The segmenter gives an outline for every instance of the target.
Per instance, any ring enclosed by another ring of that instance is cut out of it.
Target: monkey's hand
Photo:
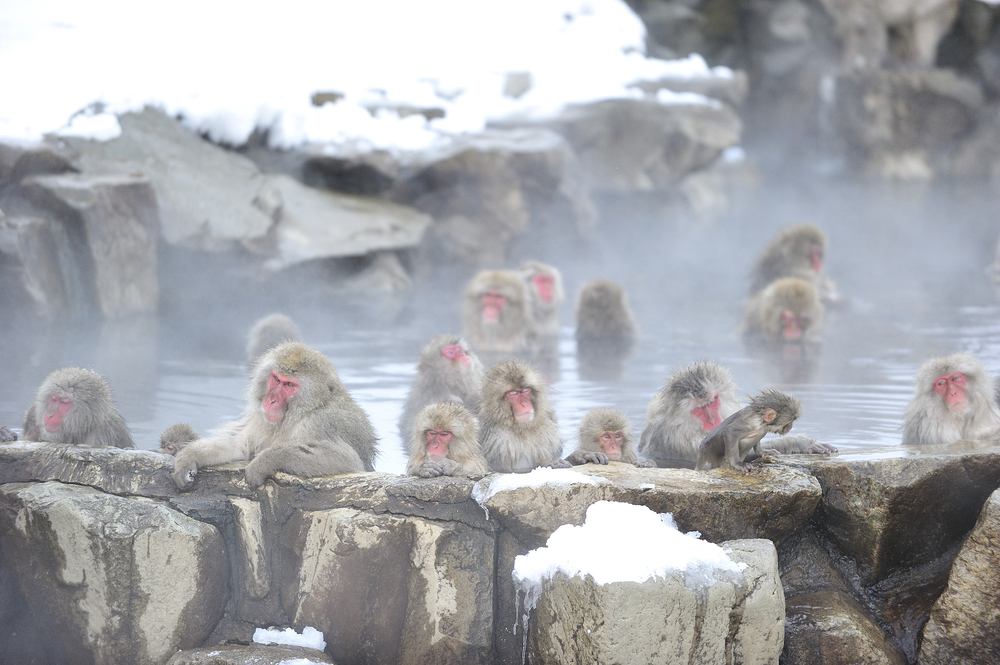
[[[418,468],[418,473],[420,477],[427,478],[435,477],[443,475],[443,471],[441,463],[436,461],[426,461]]]
[[[172,477],[178,489],[184,491],[189,490],[193,485],[195,477],[197,474],[197,465],[190,457],[179,456],[175,461]]]
[[[17,436],[9,427],[5,426],[0,426],[0,442],[11,442],[17,440]]]
[[[588,452],[581,455],[586,462],[597,464],[608,464],[609,460],[606,454],[601,452]]]
[[[263,455],[259,455],[249,462],[245,469],[245,481],[249,487],[256,489],[260,487],[274,474],[275,470],[266,464],[266,459]]]
[[[556,459],[548,465],[551,468],[556,469],[571,468],[572,464],[564,459]]]
[[[657,464],[653,460],[645,459],[639,459],[633,464],[637,467],[642,468],[656,468]]]
[[[840,452],[836,447],[819,441],[814,441],[811,447],[806,450],[806,454],[836,454]]]

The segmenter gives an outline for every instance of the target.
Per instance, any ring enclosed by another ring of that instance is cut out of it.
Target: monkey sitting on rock
[[[788,434],[795,420],[801,416],[801,406],[795,398],[772,389],[765,389],[752,398],[751,403],[727,418],[709,433],[701,443],[695,468],[699,470],[711,469],[726,466],[743,471],[749,471],[751,467],[745,460],[751,450],[758,456],[764,456],[760,440],[768,433]],[[778,451],[768,451],[774,454]]]

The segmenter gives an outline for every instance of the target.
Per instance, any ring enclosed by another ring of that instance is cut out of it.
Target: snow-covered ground
[[[127,0],[33,0],[0,4],[0,139],[37,140],[46,133],[74,134],[102,140],[114,138],[120,130],[115,115],[154,104],[220,143],[242,144],[255,129],[267,130],[271,147],[292,147],[307,142],[385,148],[421,149],[433,143],[441,134],[481,130],[488,120],[514,116],[545,117],[568,103],[643,95],[630,83],[670,76],[732,76],[726,68],[709,69],[699,56],[670,62],[646,57],[642,21],[620,0],[505,0],[501,2],[446,0],[366,2],[289,0],[280,3],[180,0],[166,4],[138,3]],[[509,74],[530,74],[531,88],[516,99],[503,93]],[[442,109],[445,117],[428,121],[420,114],[401,117],[392,109],[401,105]],[[659,92],[660,103],[711,102],[698,94]],[[313,93],[335,93],[344,96],[335,103],[313,106]]]

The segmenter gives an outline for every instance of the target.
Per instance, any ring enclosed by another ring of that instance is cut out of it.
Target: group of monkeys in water
[[[577,449],[565,458],[547,381],[541,372],[518,356],[529,356],[558,338],[558,309],[564,297],[558,270],[533,260],[517,270],[481,271],[467,285],[463,308],[463,336],[440,334],[421,349],[417,373],[404,404],[398,430],[408,447],[407,473],[420,477],[485,475],[490,472],[524,472],[544,465],[559,469],[586,463],[706,469],[726,467],[749,472],[751,460],[771,453],[832,454],[837,449],[808,437],[788,434],[802,410],[796,398],[769,388],[759,392],[741,409],[732,373],[712,360],[675,369],[649,404],[646,423],[636,443],[630,419],[618,408],[594,408],[581,419]],[[160,452],[176,456],[172,477],[180,490],[191,489],[199,468],[244,460],[246,484],[257,488],[278,471],[308,478],[374,470],[378,438],[365,411],[353,400],[327,356],[303,344],[293,321],[277,313],[259,321],[250,331],[247,355],[254,365],[242,417],[202,438],[187,424],[173,425],[162,432]],[[757,259],[743,324],[744,333],[791,345],[812,338],[826,303],[839,299],[833,282],[822,272],[826,238],[818,228],[803,223],[780,231]],[[916,392],[904,415],[902,444],[945,444],[961,439],[1000,439],[1000,411],[989,374],[971,355],[960,353],[926,362],[916,374]],[[26,416],[22,436],[25,440],[102,447],[134,448],[128,428],[116,409],[106,380],[90,370],[70,367],[56,370],[44,380]],[[621,287],[607,280],[597,280],[582,287],[576,314],[578,344],[615,354],[631,346],[637,330]],[[13,432],[3,426],[0,441],[16,440]],[[501,358],[486,370],[479,356]],[[779,435],[761,443],[768,432]]]

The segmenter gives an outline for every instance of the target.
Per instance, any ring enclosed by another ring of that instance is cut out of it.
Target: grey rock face
[[[167,665],[279,665],[292,661],[299,665],[307,663],[334,663],[326,653],[309,648],[284,645],[221,645],[209,648],[190,649],[178,652],[167,661]]]

